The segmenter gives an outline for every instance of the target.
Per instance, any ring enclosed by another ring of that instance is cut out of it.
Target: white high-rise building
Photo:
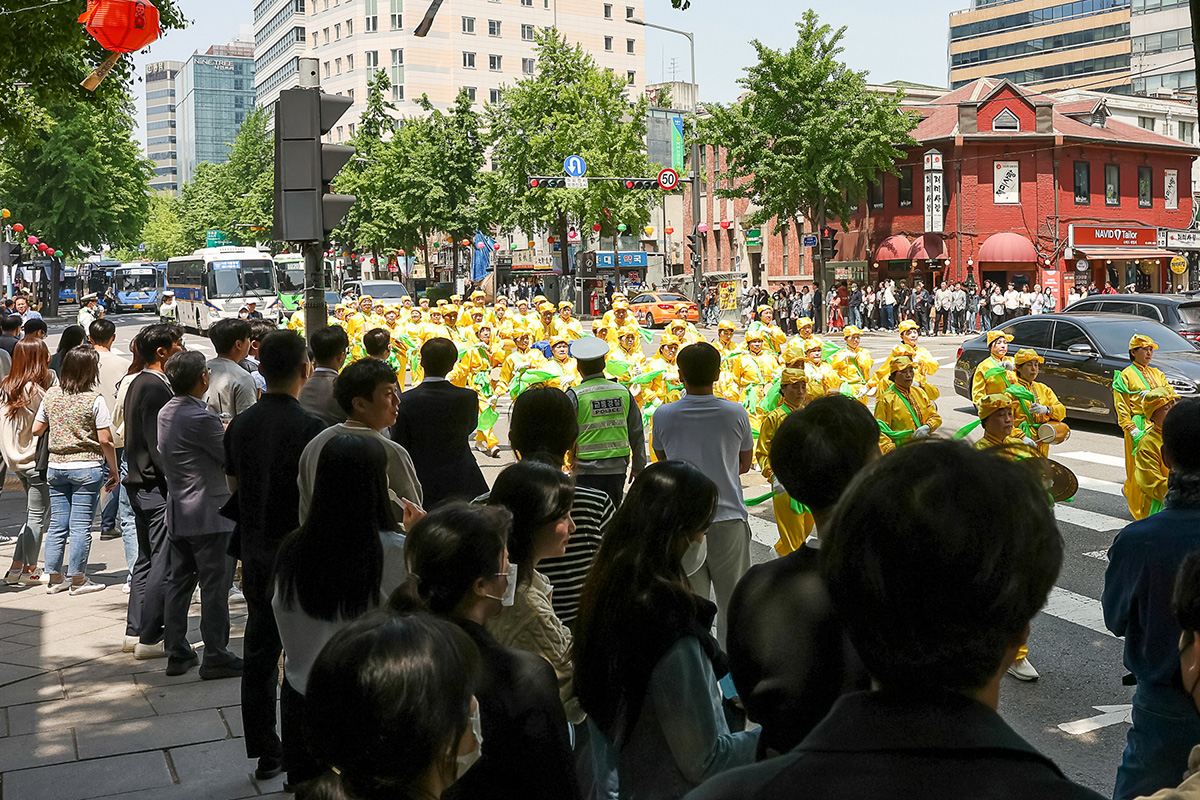
[[[645,90],[645,28],[625,21],[642,15],[644,0],[461,0],[443,4],[427,37],[412,35],[426,10],[429,0],[409,1],[407,10],[402,0],[287,0],[308,6],[305,56],[319,59],[321,89],[353,98],[355,105],[343,115],[329,137],[333,142],[351,139],[364,110],[369,77],[381,69],[386,70],[393,85],[391,98],[403,116],[420,112],[414,102],[425,93],[436,107],[447,108],[464,86],[478,106],[498,100],[502,85],[511,84],[535,71],[534,32],[539,28],[557,27],[570,43],[579,43],[601,66],[612,70],[629,81],[631,97]],[[260,82],[259,103],[270,103],[277,95]],[[259,56],[259,78],[267,81],[272,70]]]
[[[308,5],[319,0],[256,0],[254,7],[254,30],[255,84],[257,104],[271,106],[278,97],[280,90],[299,85],[298,58],[306,53],[306,9]]]
[[[184,64],[178,61],[160,61],[147,64],[145,71],[145,80],[147,156],[154,162],[154,175],[149,185],[152,190],[178,197],[180,187],[178,138],[177,121],[177,77]]]

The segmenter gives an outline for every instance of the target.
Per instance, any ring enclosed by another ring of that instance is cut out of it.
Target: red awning
[[[1095,261],[1104,260],[1143,260],[1162,259],[1169,263],[1176,253],[1152,248],[1121,248],[1105,249],[1094,248],[1084,251],[1080,251],[1079,255]]]
[[[945,251],[945,243],[941,236],[927,233],[916,239],[912,244],[907,254],[909,259],[926,260],[941,258]]]
[[[875,252],[875,261],[884,261],[908,259],[908,254],[911,244],[907,238],[901,235],[894,235],[884,240],[879,246]]]
[[[978,253],[978,262],[983,263],[1009,263],[1036,264],[1038,259],[1035,247],[1028,239],[1013,232],[1000,232],[989,237],[981,246]]]

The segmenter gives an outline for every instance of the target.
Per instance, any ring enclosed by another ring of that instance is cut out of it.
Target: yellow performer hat
[[[555,312],[555,308],[551,303],[544,301],[537,304],[537,310],[540,314],[551,313]]]
[[[980,400],[978,410],[978,415],[981,420],[985,419],[996,411],[1005,408],[1013,408],[1017,402],[1010,395],[1002,393],[994,393],[983,396]]]
[[[819,337],[815,336],[804,340],[803,346],[806,354],[814,350],[819,350],[822,348],[823,344]]]
[[[799,367],[785,367],[780,374],[780,382],[781,386],[796,383],[807,383],[807,377],[803,369]]]
[[[912,320],[903,320],[898,327],[898,332],[901,334],[909,330],[919,330],[919,326],[917,322]]]
[[[490,332],[493,328],[492,324],[484,320],[477,323],[474,323],[473,328],[477,332],[483,329],[488,329]]]
[[[481,299],[486,299],[486,294],[481,290],[475,290],[470,294],[470,299],[474,300]]]
[[[887,361],[887,373],[891,375],[906,368],[915,366],[915,363],[911,357],[905,354],[892,354]]]
[[[571,343],[569,337],[561,333],[556,333],[550,337],[549,344],[552,346],[556,345],[560,343],[567,344]]]
[[[805,348],[804,344],[806,340],[801,338],[791,338],[785,345],[781,354],[781,361],[786,366],[790,366],[804,361],[806,357]]]
[[[1170,403],[1178,399],[1178,395],[1172,387],[1168,386],[1163,386],[1147,391],[1142,398],[1144,413],[1147,418],[1153,415],[1157,410]]]
[[[497,306],[503,306],[507,307],[509,303],[507,296],[503,295],[498,295],[495,299],[494,304]]]
[[[624,297],[614,297],[612,304],[612,308],[614,311],[620,309],[628,310],[629,307],[628,302]]]
[[[459,311],[459,307],[455,304],[448,304],[439,308],[443,315],[450,314],[458,315]]]
[[[732,331],[736,330],[736,327],[732,321],[726,320],[721,320],[718,325],[718,331],[725,330]]]
[[[800,329],[808,328],[810,329],[814,326],[814,322],[811,318],[807,317],[801,317],[797,322],[797,328]]]
[[[848,339],[852,336],[861,336],[864,332],[857,327],[852,325],[848,325],[842,330],[843,337]]]
[[[745,334],[744,341],[748,343],[753,341],[764,342],[765,338],[761,331],[750,331]]]
[[[988,347],[990,348],[995,341],[1002,337],[1007,341],[1010,342],[1014,339],[1013,335],[997,330],[991,330],[987,332],[986,341]]]
[[[413,298],[409,295],[405,295],[401,301],[404,306],[409,307],[413,306]]]
[[[358,305],[361,305],[364,301],[369,302],[373,302],[374,298],[370,295],[363,294],[365,295],[360,296],[357,302]]]
[[[522,321],[513,322],[511,335],[513,339],[530,336],[531,334],[528,326]]]
[[[1144,347],[1149,347],[1154,350],[1158,350],[1158,345],[1148,336],[1140,334],[1135,334],[1130,340],[1128,350],[1138,349]]]
[[[770,311],[774,312],[771,307],[767,305],[759,305],[756,310],[760,316],[763,312]]]
[[[1024,348],[1018,351],[1014,358],[1014,364],[1017,366],[1034,361],[1038,362],[1039,364],[1044,363],[1044,358],[1038,354],[1034,349]]]
[[[570,309],[573,307],[571,302],[566,301],[561,301],[558,305],[559,310],[566,308],[566,309]]]
[[[690,303],[683,302],[675,303],[674,310],[678,313],[682,312],[686,314],[690,309]]]
[[[678,347],[682,345],[682,341],[677,337],[670,334],[664,334],[661,338],[658,348],[659,352],[665,347],[671,345]]]
[[[633,336],[635,337],[639,335],[638,329],[636,327],[629,325],[623,325],[618,328],[617,333],[618,340],[627,336]]]

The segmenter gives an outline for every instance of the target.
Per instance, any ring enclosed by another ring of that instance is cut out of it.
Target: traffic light
[[[835,260],[837,253],[837,248],[836,235],[834,229],[830,227],[824,227],[820,233],[820,244],[821,258],[824,263],[829,263]]]
[[[274,238],[279,241],[324,242],[345,217],[355,200],[354,196],[331,193],[329,185],[338,172],[356,153],[352,146],[321,143],[321,139],[352,104],[351,98],[323,93],[318,88],[294,88],[282,91],[275,105],[275,137]]]
[[[627,190],[644,190],[658,188],[658,183],[657,179],[633,178],[626,178],[621,181]]]
[[[687,243],[690,253],[690,259],[693,264],[698,264],[701,260],[701,248],[698,234],[694,233],[686,236]]]
[[[22,253],[20,244],[16,242],[4,242],[0,244],[0,266],[7,267],[18,267],[22,265]]]
[[[565,188],[565,178],[548,176],[530,176],[528,180],[530,189],[545,188]]]

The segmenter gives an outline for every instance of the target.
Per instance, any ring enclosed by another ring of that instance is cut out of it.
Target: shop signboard
[[[943,231],[943,205],[944,201],[943,160],[942,154],[935,149],[926,152],[924,158],[924,223],[925,231],[939,233]]]
[[[1107,248],[1129,247],[1150,248],[1158,247],[1158,229],[1154,228],[1114,225],[1082,225],[1070,224],[1068,228],[1069,247],[1076,248],[1102,247]]]
[[[1169,249],[1174,250],[1200,250],[1200,231],[1195,231],[1167,230],[1165,246]]]
[[[620,267],[624,269],[632,267],[648,267],[648,261],[647,253],[642,251],[634,251],[630,252],[620,252],[617,254]]]
[[[1167,210],[1178,210],[1178,170],[1172,169],[1168,169],[1164,171],[1164,208]]]
[[[1171,271],[1176,274],[1182,274],[1187,271],[1188,263],[1184,257],[1180,256],[1176,256],[1171,260],[1170,265]]]

